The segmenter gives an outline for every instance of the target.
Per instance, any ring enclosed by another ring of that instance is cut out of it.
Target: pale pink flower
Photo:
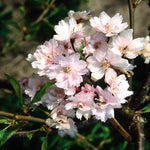
[[[28,84],[28,80],[30,80],[26,77],[23,77],[19,82],[21,89],[21,90],[23,94]]]
[[[108,68],[113,67],[116,69],[121,70],[119,71],[126,72],[132,70],[134,67],[130,64],[129,64],[127,59],[120,58],[122,57],[114,53],[108,49],[106,48],[107,49],[100,50],[95,53],[94,54],[94,55],[87,58],[88,68],[91,72],[91,79],[95,81],[96,81],[100,79],[104,76],[105,73]]]
[[[123,54],[123,56],[128,58],[131,59],[135,58],[139,55],[139,51],[143,50],[145,45],[146,45],[146,42],[144,38],[139,38],[133,39],[133,29],[130,29],[126,30],[120,33],[118,36],[114,37],[113,36],[112,45],[112,51],[122,56]]]
[[[57,24],[54,28],[56,29],[54,29],[57,34],[55,36],[54,34],[54,39],[61,41],[67,40],[65,41],[70,41],[70,39],[74,39],[76,38],[83,37],[86,32],[86,28],[85,26],[84,28],[82,23],[77,24],[76,20],[74,18],[70,18],[68,22],[64,20],[59,21],[58,26]]]
[[[57,102],[57,106],[54,106],[56,107],[52,110],[51,115],[51,116],[53,119],[57,119],[55,118],[59,115],[62,115],[74,118],[75,116],[75,111],[73,109],[67,110],[65,106],[67,103],[65,100],[63,100],[58,104]]]
[[[72,18],[72,17],[76,19],[77,23],[80,23],[82,20],[86,20],[90,19],[91,16],[89,14],[90,12],[85,11],[87,10],[83,11],[78,11],[76,12],[72,10],[70,10],[68,14],[68,17],[71,18]]]
[[[47,89],[45,93],[41,99],[40,103],[45,106],[50,110],[54,109],[55,107],[59,105],[62,101],[64,101],[65,96],[64,89],[59,88],[55,85],[50,86],[48,89]]]
[[[112,94],[111,92],[106,89],[104,91],[101,87],[97,86],[96,89],[96,93],[98,94],[99,98],[97,101],[97,103],[95,103],[95,107],[93,107],[92,112],[93,116],[94,114],[97,120],[98,119],[99,121],[99,119],[104,122],[108,119],[114,117],[114,109],[117,108],[121,108],[121,104],[127,102],[123,99],[120,99]]]
[[[90,23],[93,28],[97,31],[105,33],[107,37],[110,37],[116,35],[124,30],[128,26],[127,23],[122,23],[123,17],[118,13],[114,16],[112,18],[107,15],[108,14],[103,11],[104,12],[100,13],[99,17],[93,17],[90,19]]]
[[[75,86],[78,87],[80,86],[80,84],[83,80],[82,75],[85,75],[88,71],[86,67],[87,65],[85,61],[81,60],[80,59],[80,55],[79,53],[75,53],[75,54],[63,56],[58,56],[54,58],[54,60],[55,64],[51,65],[49,68],[49,73],[47,73],[47,76],[51,79],[56,79],[56,84],[54,84],[60,88],[61,88],[65,89],[65,93],[72,94],[75,92]]]
[[[146,39],[146,45],[142,51],[141,54],[143,54],[144,58],[145,58],[145,62],[146,64],[150,63],[150,37],[148,36],[144,39]]]
[[[123,99],[133,94],[133,92],[132,91],[128,91],[129,85],[128,81],[127,81],[125,76],[124,74],[117,76],[117,73],[111,68],[110,68],[106,71],[105,78],[105,82],[109,84],[109,87],[108,85],[107,90],[114,94],[116,96],[121,99],[121,98]]]
[[[45,75],[45,73],[47,70],[49,66],[50,65],[54,63],[53,60],[54,57],[58,55],[61,55],[63,52],[58,45],[58,42],[56,40],[52,39],[48,41],[47,41],[42,45],[38,46],[35,53],[32,55],[33,54],[29,54],[27,60],[32,62],[32,67],[38,69],[38,73],[40,76]]]
[[[59,44],[60,48],[64,53],[65,54],[70,54],[74,53],[74,52],[71,42],[67,40],[68,41],[60,41]]]
[[[67,134],[71,136],[74,136],[75,134],[76,131],[77,133],[77,129],[74,122],[71,118],[67,118],[67,117],[63,115],[61,115],[57,116],[55,119],[51,119],[49,118],[46,120],[46,124],[51,127],[56,127],[54,128],[58,129],[58,133],[62,136],[65,134]]]
[[[105,34],[97,32],[98,33],[95,33],[92,37],[91,35],[91,40],[90,38],[88,45],[87,43],[86,47],[83,48],[83,53],[90,54],[96,52],[99,48],[99,50],[102,49],[107,46],[106,38],[107,39],[105,36]]]
[[[83,84],[85,85],[81,87],[81,91],[83,91],[85,93],[93,93],[94,96],[95,94],[94,95],[95,89],[93,85],[91,86],[92,85],[85,83],[87,84]]]
[[[94,104],[93,97],[94,99],[94,95],[93,92],[90,92],[86,93],[83,91],[80,92],[74,96],[68,98],[69,101],[71,101],[66,104],[66,109],[69,110],[75,108],[77,108],[76,115],[77,118],[81,120],[83,115],[88,121],[88,117],[89,119],[91,115],[91,108],[92,108]]]
[[[26,93],[29,97],[33,98],[37,90],[39,90],[44,84],[45,83],[51,81],[49,79],[45,77],[41,77],[38,75],[32,75],[34,76],[28,79],[28,84],[25,90],[25,95]]]

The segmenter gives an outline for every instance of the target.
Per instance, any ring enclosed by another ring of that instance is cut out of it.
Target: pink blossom
[[[118,36],[114,37],[113,36],[112,44],[112,48],[113,52],[114,52],[122,56],[122,55],[130,59],[136,58],[138,56],[139,52],[139,51],[143,50],[145,45],[146,45],[146,42],[144,38],[139,38],[133,39],[133,30],[131,29],[127,29],[129,30],[126,30],[120,33]]]
[[[105,36],[105,34],[101,33],[97,33],[99,32],[95,33],[93,36],[92,35],[90,40],[86,47],[83,48],[83,53],[90,54],[96,52],[99,48],[99,50],[102,49],[107,46],[106,38],[107,39]]]
[[[58,133],[62,136],[66,134],[71,135],[69,136],[74,136],[75,134],[76,131],[77,133],[77,129],[74,122],[71,118],[67,118],[67,117],[63,115],[60,115],[58,116],[54,119],[47,118],[49,119],[46,120],[46,124],[51,127],[56,127],[54,128],[58,129]]]
[[[148,35],[145,39],[146,41],[146,45],[142,51],[141,50],[141,55],[142,53],[145,60],[146,65],[147,64],[150,63],[150,38]]]
[[[79,23],[83,20],[87,20],[90,19],[89,11],[88,13],[85,9],[85,11],[78,11],[76,12],[72,10],[70,10],[68,14],[68,17],[71,18],[72,18],[72,17],[76,19],[77,23]]]
[[[54,63],[53,60],[54,57],[63,53],[62,49],[60,49],[59,45],[58,47],[58,42],[56,40],[52,39],[48,41],[47,41],[42,45],[38,46],[35,53],[32,55],[33,54],[29,54],[27,59],[28,61],[32,61],[32,67],[38,69],[38,73],[40,76],[45,75],[45,73],[47,70],[49,66],[50,65]]]
[[[91,86],[92,85],[85,83],[87,84],[83,84],[85,85],[81,87],[81,91],[83,91],[85,93],[93,93],[94,96],[95,89],[93,85]]]
[[[81,120],[83,115],[88,121],[88,119],[91,115],[91,108],[92,108],[94,104],[94,100],[93,102],[94,95],[93,92],[90,92],[86,93],[83,91],[80,92],[74,96],[68,98],[69,101],[71,101],[66,104],[66,109],[69,110],[75,108],[77,108],[76,115],[77,118]]]
[[[105,33],[107,37],[112,37],[110,36],[116,35],[124,30],[128,26],[127,23],[122,23],[123,18],[122,17],[118,12],[115,16],[112,17],[112,18],[107,15],[108,14],[103,11],[104,12],[100,13],[99,18],[98,17],[94,17],[90,19],[90,23],[93,28],[97,31]]]
[[[126,72],[132,70],[134,67],[130,64],[129,64],[127,59],[120,58],[122,57],[114,53],[108,49],[106,48],[107,49],[100,50],[95,53],[94,54],[94,55],[87,58],[88,68],[91,72],[91,79],[95,81],[99,80],[100,79],[104,76],[105,73],[108,68],[113,67],[123,72]]]
[[[106,71],[105,78],[105,82],[109,84],[109,86],[107,88],[108,92],[109,91],[119,98],[122,98],[123,99],[133,94],[133,92],[132,91],[128,91],[129,85],[128,81],[127,81],[125,76],[124,74],[117,76],[117,73],[111,68],[110,68]]]
[[[98,94],[99,98],[96,104],[95,103],[95,107],[93,107],[92,112],[93,116],[94,114],[97,120],[98,119],[99,121],[99,119],[104,122],[108,119],[114,117],[114,109],[117,108],[121,108],[121,104],[127,102],[123,99],[120,99],[112,94],[111,92],[106,89],[104,91],[101,87],[97,86],[96,89],[96,93]]]
[[[87,27],[83,27],[83,24],[81,23],[77,24],[76,20],[74,18],[70,18],[68,22],[64,20],[59,21],[58,25],[55,26],[55,32],[58,34],[54,35],[54,39],[61,41],[67,40],[65,41],[70,41],[70,39],[74,39],[76,38],[83,37],[86,32]]]
[[[29,97],[33,98],[37,90],[39,90],[44,84],[45,83],[50,81],[48,78],[44,77],[40,77],[40,76],[36,74],[37,75],[32,75],[34,76],[28,79],[28,84],[25,90],[25,95],[26,93]]]
[[[59,105],[63,100],[64,102],[65,94],[64,89],[59,88],[55,85],[50,86],[48,89],[47,89],[45,93],[41,99],[40,103],[45,106],[50,110],[54,109],[55,107]]]
[[[63,56],[59,56],[54,58],[54,60],[55,64],[51,65],[49,68],[50,70],[48,74],[46,75],[51,79],[56,79],[56,85],[60,88],[62,88],[66,90],[66,93],[71,94],[73,94],[75,91],[75,86],[78,87],[83,80],[82,75],[84,75],[89,71],[86,68],[86,62],[82,60],[80,60],[80,55],[79,53],[75,53],[75,54]]]
[[[73,109],[67,110],[65,106],[67,103],[65,100],[63,100],[58,103],[57,104],[54,108],[51,113],[51,117],[54,119],[57,119],[55,118],[59,115],[62,115],[74,118],[75,116],[75,111]]]

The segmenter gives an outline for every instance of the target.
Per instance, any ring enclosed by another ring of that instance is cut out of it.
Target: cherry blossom
[[[139,38],[133,39],[133,29],[127,29],[129,30],[125,30],[121,32],[118,36],[114,36],[112,41],[112,45],[113,49],[112,47],[113,52],[114,52],[122,56],[122,54],[125,58],[126,57],[130,59],[136,58],[138,56],[139,52],[139,51],[143,50],[146,43],[145,39],[143,38]]]
[[[123,17],[118,13],[114,16],[112,18],[108,16],[106,12],[102,11],[104,12],[100,13],[99,17],[93,17],[90,19],[90,23],[93,28],[97,31],[105,33],[107,37],[110,37],[116,35],[124,30],[128,26],[127,23],[122,23]]]
[[[80,55],[79,53],[75,53],[75,54],[63,56],[59,56],[54,58],[54,60],[55,64],[54,64],[49,67],[50,71],[47,75],[50,79],[56,79],[56,86],[57,86],[66,90],[66,94],[67,92],[69,95],[74,93],[75,91],[75,86],[78,87],[83,80],[82,75],[85,75],[88,71],[86,67],[87,66],[85,61],[81,60],[80,59]]]
[[[45,83],[50,81],[48,78],[44,77],[40,77],[39,75],[35,74],[36,75],[32,75],[34,76],[28,79],[28,83],[25,90],[25,94],[27,94],[30,98],[31,96],[31,100],[33,98],[37,90],[39,90],[44,84]]]
[[[105,47],[106,47],[107,44],[106,39],[107,39],[103,33],[97,33],[99,32],[95,33],[92,37],[91,35],[91,40],[90,38],[89,42],[86,46],[86,47],[83,48],[83,53],[90,54],[94,53],[95,52],[97,51],[95,50],[102,49]]]
[[[31,63],[33,68],[38,69],[38,74],[41,76],[46,74],[44,73],[48,70],[48,66],[54,63],[53,60],[54,57],[63,53],[62,49],[60,49],[60,48],[57,41],[53,39],[49,39],[51,40],[45,42],[44,44],[37,47],[36,52],[32,55],[33,54],[29,54],[27,60],[33,62]]]
[[[128,91],[129,85],[128,80],[127,82],[126,78],[124,74],[122,74],[118,76],[117,77],[117,73],[111,68],[110,68],[106,71],[105,78],[105,82],[109,84],[109,87],[108,85],[107,90],[114,94],[116,96],[121,99],[121,98],[123,99],[133,94],[133,92],[132,91]]]
[[[148,35],[145,39],[146,41],[146,45],[142,51],[141,50],[141,55],[142,53],[145,59],[145,63],[147,64],[150,63],[150,38]]]
[[[90,19],[90,15],[89,14],[90,12],[85,11],[87,10],[83,11],[78,11],[76,12],[72,10],[70,10],[68,14],[68,17],[71,18],[72,18],[72,17],[76,19],[77,23],[79,23],[83,20],[87,20]]]
[[[89,119],[91,115],[91,108],[92,108],[94,104],[93,97],[94,99],[94,95],[93,92],[90,92],[86,93],[83,91],[80,92],[74,96],[68,98],[68,99],[70,102],[66,104],[66,109],[69,110],[75,108],[77,108],[76,115],[77,118],[81,120],[82,118],[83,115],[88,121],[88,117]]]
[[[83,27],[83,24],[81,23],[78,24],[74,18],[70,18],[68,22],[64,20],[59,21],[58,25],[55,26],[55,32],[58,34],[54,35],[54,39],[61,41],[70,41],[70,39],[74,39],[79,37],[83,37],[86,32],[87,27]]]
[[[51,127],[56,127],[54,128],[59,129],[58,133],[62,136],[65,134],[67,134],[71,136],[74,136],[75,134],[76,131],[77,133],[77,129],[75,125],[73,120],[70,118],[65,117],[67,116],[60,115],[58,116],[54,119],[50,119],[49,117],[46,121],[46,124]]]
[[[134,91],[129,91],[129,85],[127,76],[129,76],[135,66],[129,63],[128,58],[133,59],[142,54],[145,59],[145,63],[150,63],[150,41],[148,36],[146,39],[140,38],[133,39],[133,29],[124,30],[128,27],[127,23],[122,23],[123,19],[121,15],[118,13],[111,18],[104,12],[100,13],[99,17],[91,17],[87,11],[70,11],[65,19],[60,21],[54,28],[56,33],[53,38],[46,42],[42,45],[38,46],[34,54],[29,54],[27,60],[31,62],[33,68],[37,70],[37,74],[27,80],[22,80],[20,83],[21,87],[30,98],[30,103],[33,98],[37,90],[38,90],[47,82],[55,82],[55,84],[46,89],[45,93],[40,100],[34,103],[35,107],[41,105],[47,109],[50,117],[46,120],[46,124],[50,127],[58,129],[58,133],[62,136],[66,134],[74,136],[77,131],[77,128],[73,119],[78,119],[80,120],[85,119],[87,120],[93,116],[97,119],[104,122],[110,118],[115,117],[114,110],[121,108],[124,103],[128,102],[126,98],[132,95]],[[90,21],[90,28],[84,25],[84,20]],[[106,87],[102,90],[101,83],[105,83]],[[95,33],[89,32],[94,28]]]
[[[100,79],[104,76],[105,73],[108,68],[113,67],[123,72],[126,72],[132,70],[134,67],[130,64],[129,64],[127,59],[120,58],[122,57],[114,53],[106,48],[105,49],[98,51],[92,56],[88,57],[87,60],[88,64],[88,68],[91,72],[91,78],[92,80],[96,81]]]
[[[96,119],[100,120],[104,122],[108,119],[114,117],[114,109],[117,108],[121,108],[121,104],[126,102],[126,100],[122,99],[120,99],[112,94],[111,92],[106,89],[103,90],[101,87],[97,86],[96,89],[96,93],[98,94],[99,98],[97,101],[97,103],[95,103],[95,107],[93,107],[92,112],[93,115],[95,115]]]

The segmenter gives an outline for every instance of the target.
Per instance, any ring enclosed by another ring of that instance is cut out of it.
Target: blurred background
[[[119,1],[121,0],[6,0],[0,0],[0,79],[1,87],[5,87],[4,82],[5,84],[6,77],[3,75],[6,73],[12,76],[17,80],[19,80],[24,77],[29,77],[35,72],[31,67],[30,63],[26,61],[28,53],[33,53],[38,45],[42,44],[53,36],[54,32],[54,25],[58,24],[58,21],[66,17],[69,10],[73,10],[78,11],[86,10],[91,12],[92,16],[98,16],[100,12],[104,11],[112,17],[117,13],[120,13],[124,18],[123,22],[129,22],[129,12],[127,0]],[[99,149],[112,150],[122,150],[132,148],[132,144],[128,144],[118,132],[109,124],[96,123],[78,130],[82,134],[91,142],[96,146],[99,145]],[[149,34],[148,27],[150,25],[150,8],[148,5],[148,1],[144,0],[136,9],[135,14],[135,37],[145,37]],[[60,138],[57,133],[49,137],[48,142],[48,149],[68,150],[75,149],[84,149],[86,150],[86,146],[84,142],[79,140],[77,137],[73,138],[68,137]],[[41,144],[44,139],[43,137],[35,137],[30,140],[27,138],[18,138],[18,137],[9,140],[6,144],[1,147],[0,149],[4,150],[8,150],[13,148],[16,150],[28,150],[32,149],[37,150],[41,149]],[[0,109],[8,111],[9,110],[15,110],[17,106],[17,102],[15,101],[13,96],[4,95],[4,93],[0,91]],[[135,89],[143,82],[148,66],[143,64],[143,60],[142,62],[141,59],[136,62],[141,66],[143,70],[138,68],[137,72],[139,75],[134,83],[136,85]],[[146,150],[150,149],[149,138],[146,138]],[[29,129],[40,127],[31,123],[28,126]],[[146,125],[144,130],[148,131],[148,125]],[[10,102],[10,99],[14,104],[13,106]],[[143,75],[141,78],[141,71]],[[147,114],[147,121],[149,120]],[[5,109],[4,106],[8,106]],[[145,136],[148,137],[149,135]]]

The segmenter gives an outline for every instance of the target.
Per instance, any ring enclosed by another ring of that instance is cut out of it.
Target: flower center
[[[111,29],[110,25],[107,23],[105,26],[106,32],[109,32]]]
[[[72,71],[71,70],[69,66],[65,67],[64,66],[63,71],[64,73],[68,73]]]
[[[97,42],[94,44],[94,48],[97,49],[100,47],[101,43],[102,42]]]
[[[110,65],[107,59],[103,59],[101,62],[102,68],[105,69],[109,68]]]

